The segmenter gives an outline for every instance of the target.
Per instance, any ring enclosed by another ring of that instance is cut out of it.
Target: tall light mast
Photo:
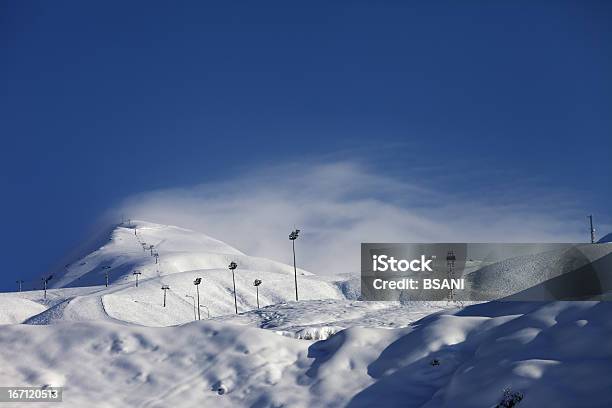
[[[293,258],[294,270],[295,292],[295,300],[298,301],[298,294],[297,273],[296,263],[295,246],[295,240],[298,238],[300,231],[299,229],[296,229],[290,233],[289,238],[292,242]]]
[[[197,298],[197,306],[198,304],[197,313],[197,319],[200,320],[201,320],[200,309],[199,304],[200,306],[199,293],[199,286],[201,283],[202,279],[201,277],[197,277],[193,282],[196,288]]]
[[[237,265],[236,263],[232,261],[229,265],[228,267],[231,271],[232,272],[232,276],[234,292],[235,309],[235,313],[238,314],[237,305],[237,301],[236,288],[234,271],[237,267]]]

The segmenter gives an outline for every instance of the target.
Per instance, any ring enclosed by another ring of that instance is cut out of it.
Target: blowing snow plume
[[[294,226],[302,229],[302,235],[296,244],[299,265],[318,274],[356,273],[359,269],[360,242],[535,242],[578,242],[582,240],[582,214],[566,203],[562,209],[557,201],[552,210],[545,201],[534,199],[538,195],[525,191],[502,192],[500,201],[490,200],[499,191],[475,191],[472,196],[456,195],[431,187],[426,181],[394,178],[352,162],[309,166],[287,165],[245,174],[219,182],[206,183],[187,188],[175,188],[152,191],[130,196],[116,212],[130,217],[191,228],[220,239],[250,254],[292,263],[288,234]]]

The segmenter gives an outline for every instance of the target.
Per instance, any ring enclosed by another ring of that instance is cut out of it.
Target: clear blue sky
[[[609,221],[612,198],[612,1],[444,2],[322,2],[172,2],[46,2],[4,1],[0,6],[0,114],[2,194],[2,261],[0,290],[14,289],[15,278],[38,276],[74,246],[100,214],[134,192],[220,179],[242,167],[267,165],[278,162],[374,152],[382,146],[399,146],[384,151],[385,160],[394,161],[395,171],[417,154],[421,163],[462,163],[463,168],[486,175],[491,168],[516,171],[584,196],[585,210]]]

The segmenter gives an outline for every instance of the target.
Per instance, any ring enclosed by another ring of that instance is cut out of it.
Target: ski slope
[[[0,312],[0,318],[7,323],[24,321],[29,324],[48,324],[63,321],[115,321],[150,326],[171,326],[194,321],[194,302],[197,296],[193,281],[198,277],[203,279],[199,287],[201,316],[208,318],[235,313],[232,274],[226,267],[233,261],[239,265],[235,271],[236,297],[239,313],[256,309],[257,301],[254,280],[259,279],[264,282],[259,288],[259,304],[263,306],[295,300],[294,267],[263,258],[249,256],[226,244],[201,233],[182,228],[134,220],[130,225],[120,225],[110,231],[107,238],[93,240],[95,246],[79,250],[79,257],[54,273],[54,277],[49,283],[48,298],[44,301],[42,291],[33,291],[3,295],[18,303],[23,299],[45,307],[31,307],[16,315]],[[327,299],[344,299],[342,289],[334,282],[321,278],[301,269],[297,269],[300,300]],[[164,308],[162,285],[170,286]],[[139,287],[135,286],[134,271],[139,271]],[[104,286],[106,272],[109,276],[109,287]],[[154,245],[154,250],[149,249],[149,245]]]
[[[212,320],[263,328],[281,335],[309,340],[323,340],[340,331],[353,326],[383,328],[402,328],[430,314],[444,310],[448,310],[459,307],[458,303],[446,302],[425,302],[421,301],[404,303],[394,302],[367,302],[348,300],[328,299],[283,303],[235,315],[227,315],[215,318]]]
[[[119,283],[133,280],[132,272],[136,270],[141,271],[140,279],[147,279],[189,271],[219,269],[227,270],[227,265],[232,261],[236,262],[241,270],[253,270],[289,274],[293,275],[293,266],[262,258],[248,256],[227,244],[210,237],[202,233],[179,227],[134,220],[127,224],[121,224],[94,240],[92,244],[77,251],[78,255],[61,268],[53,272],[54,277],[49,283],[49,287],[54,288],[74,286],[92,286],[105,284],[105,275],[108,271],[110,284]],[[298,274],[304,276],[312,274],[298,268]],[[152,254],[159,253],[158,264]],[[153,250],[148,249],[153,244]]]
[[[505,397],[521,399],[517,408],[550,406],[602,408],[612,406],[612,302],[491,302],[471,305],[446,302],[363,302],[355,300],[359,282],[351,277],[329,280],[299,269],[300,302],[294,302],[293,266],[251,256],[205,235],[181,228],[138,221],[111,229],[82,247],[66,267],[56,271],[45,300],[42,290],[0,294],[0,385],[65,386],[63,406],[217,407],[340,407],[497,407]],[[201,276],[200,299],[202,321],[194,321],[193,281]],[[237,262],[236,278],[238,315],[234,313],[233,281],[227,265],[231,261]],[[261,308],[257,309],[253,279],[263,279],[259,294]],[[485,270],[511,270],[502,262]],[[164,308],[161,285],[170,285]],[[142,271],[138,288],[131,272]],[[157,259],[143,243],[153,244]],[[103,285],[107,270],[110,286]],[[592,250],[608,251],[603,245]]]
[[[47,309],[45,305],[36,302],[26,298],[9,294],[0,293],[0,325],[5,324],[11,324],[20,323],[32,316],[41,313]]]

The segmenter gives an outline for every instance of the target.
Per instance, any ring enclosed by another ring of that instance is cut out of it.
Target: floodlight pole
[[[588,216],[590,223],[590,230],[591,242],[592,244],[595,243],[595,231],[593,227],[593,216],[591,215]]]
[[[259,279],[255,279],[254,284],[255,288],[256,286],[256,291],[257,307],[259,310],[259,304],[258,289],[259,285],[263,282]]]
[[[294,270],[295,292],[295,298],[297,302],[298,300],[298,294],[297,273],[296,263],[295,246],[295,240],[298,238],[300,230],[296,229],[290,233],[289,238],[292,242],[293,258]]]
[[[292,240],[293,259],[294,267],[294,272],[295,292],[295,298],[297,302],[298,300],[298,293],[297,274],[296,264],[295,245],[295,240],[296,239]]]
[[[238,314],[237,305],[237,299],[236,288],[234,271],[237,267],[237,265],[235,262],[231,262],[229,266],[230,271],[231,269],[232,275],[233,285],[234,291],[235,311],[236,314]]]
[[[16,283],[17,283],[19,288],[19,292],[22,292],[22,284],[25,282],[22,280],[17,280]]]
[[[196,285],[197,299],[197,303],[199,306],[199,285]],[[200,311],[199,307],[197,308],[198,314],[198,320],[201,320]]]
[[[232,275],[234,291],[235,310],[235,313],[238,314],[237,307],[237,296],[236,291],[235,278],[234,269],[232,269]]]
[[[196,286],[197,300],[197,305],[201,304],[200,303],[199,296],[199,286],[201,282],[201,278],[196,278],[194,281],[194,285]],[[201,320],[200,308],[198,306],[197,311],[197,319],[200,320]]]

